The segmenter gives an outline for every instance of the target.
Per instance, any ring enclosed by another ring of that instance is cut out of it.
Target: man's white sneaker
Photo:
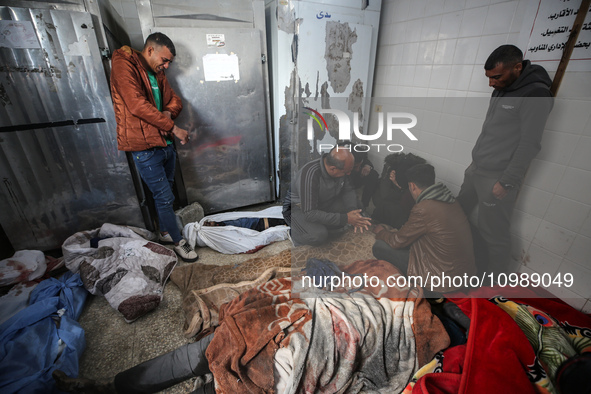
[[[197,261],[199,257],[192,247],[187,243],[185,239],[182,239],[177,246],[174,247],[174,250],[180,258],[186,262],[193,262]]]
[[[174,243],[174,242],[170,234],[168,233],[164,235],[162,233],[158,232],[158,240],[160,244],[165,245],[173,245]]]

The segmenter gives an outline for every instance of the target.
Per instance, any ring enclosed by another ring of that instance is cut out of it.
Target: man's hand
[[[497,181],[494,185],[492,191],[493,194],[496,199],[501,200],[508,194],[508,191]]]
[[[175,125],[173,126],[172,132],[181,142],[182,145],[186,144],[189,140],[189,135],[188,131],[181,128]]]
[[[367,164],[363,166],[361,170],[361,176],[364,177],[368,176],[370,174],[372,167]]]
[[[371,219],[367,217],[361,216],[361,209],[357,209],[359,210],[354,210],[347,213],[348,223],[354,226],[354,233],[359,229],[361,233],[365,230],[368,230],[371,225]]]
[[[166,116],[170,119],[172,119],[172,115],[170,111],[164,110],[166,111],[162,111],[162,114]]]

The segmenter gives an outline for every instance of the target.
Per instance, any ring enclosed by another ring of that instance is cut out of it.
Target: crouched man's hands
[[[349,224],[354,226],[355,233],[358,229],[361,233],[365,230],[368,230],[371,225],[371,219],[362,215],[361,214],[361,209],[357,209],[359,210],[354,210],[347,213],[348,223]]]

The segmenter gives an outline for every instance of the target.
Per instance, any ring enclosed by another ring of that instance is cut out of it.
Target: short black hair
[[[435,184],[435,170],[433,166],[429,164],[418,164],[406,170],[406,177],[409,183],[412,182],[421,189],[424,189]]]
[[[149,35],[146,40],[144,47],[145,48],[151,43],[157,46],[166,46],[170,51],[173,56],[176,56],[176,50],[174,44],[169,37],[164,34],[159,32],[156,32]]]
[[[392,170],[396,171],[396,180],[399,186],[403,189],[408,189],[408,182],[406,176],[406,170],[416,165],[426,163],[425,159],[412,153],[397,152],[388,155],[384,160],[384,166],[380,177],[388,179]]]
[[[491,70],[498,66],[499,64],[503,64],[508,66],[512,66],[523,61],[523,54],[521,50],[514,45],[506,44],[508,45],[503,45],[494,50],[489,56],[484,66],[484,70]]]

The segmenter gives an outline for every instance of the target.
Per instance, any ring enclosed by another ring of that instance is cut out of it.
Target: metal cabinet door
[[[182,99],[184,108],[176,122],[178,126],[190,130],[191,141],[184,146],[177,143],[182,178],[188,202],[199,202],[207,213],[215,212],[274,200],[272,173],[271,139],[267,124],[267,100],[264,80],[260,30],[249,28],[180,28],[158,27],[152,29],[166,34],[174,42],[177,54],[172,65],[167,71],[167,76],[173,88]]]
[[[91,14],[80,12],[10,7],[0,7],[0,140],[0,222],[12,245],[17,250],[26,248],[46,250],[60,247],[66,238],[78,231],[94,229],[106,222],[143,226],[142,217],[125,154],[117,150],[114,114],[109,90],[95,34]]]

